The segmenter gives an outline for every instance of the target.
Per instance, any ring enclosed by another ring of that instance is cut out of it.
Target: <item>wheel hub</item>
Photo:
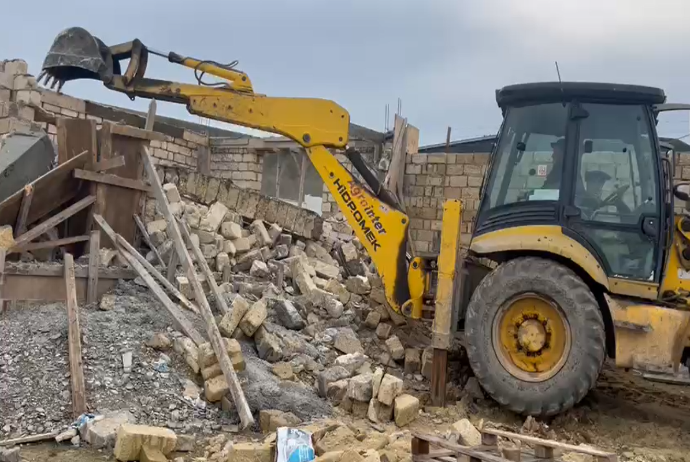
[[[566,317],[557,304],[538,294],[523,294],[506,302],[498,312],[494,321],[493,332],[493,343],[498,359],[510,374],[522,380],[533,382],[539,382],[551,378],[561,369],[569,354],[571,345],[570,330]]]

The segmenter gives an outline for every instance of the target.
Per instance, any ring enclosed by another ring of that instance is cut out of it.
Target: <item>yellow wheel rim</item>
[[[521,295],[510,300],[501,307],[494,320],[492,340],[494,349],[500,362],[509,373],[519,379],[531,382],[542,382],[554,376],[563,366],[570,352],[571,344],[570,328],[564,313],[557,304],[538,294],[530,293]]]

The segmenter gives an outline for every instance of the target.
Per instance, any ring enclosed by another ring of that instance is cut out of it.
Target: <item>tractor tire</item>
[[[522,257],[504,263],[484,278],[473,294],[466,313],[465,332],[469,361],[474,373],[484,390],[497,402],[516,413],[543,417],[556,415],[572,407],[583,398],[595,384],[604,362],[606,350],[604,323],[598,303],[588,286],[570,269],[556,262],[544,258]],[[552,367],[548,370],[540,370],[548,362]]]

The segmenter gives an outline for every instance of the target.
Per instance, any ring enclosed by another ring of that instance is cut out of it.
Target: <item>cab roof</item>
[[[554,102],[565,102],[576,100],[591,102],[617,104],[639,104],[652,105],[665,103],[666,95],[662,89],[644,86],[608,83],[578,82],[538,82],[506,86],[496,91],[496,99],[498,106],[504,109],[510,106],[524,105]]]

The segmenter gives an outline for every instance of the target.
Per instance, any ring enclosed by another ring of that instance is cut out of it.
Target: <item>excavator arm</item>
[[[343,166],[327,148],[344,149],[348,144],[349,113],[333,101],[323,99],[270,97],[254,93],[249,76],[229,65],[183,57],[175,53],[162,53],[147,49],[139,40],[108,48],[82,28],[71,28],[59,35],[46,58],[41,76],[60,89],[66,81],[84,78],[101,80],[107,88],[127,94],[130,98],[141,97],[184,104],[192,114],[286,136],[302,146],[358,238],[371,257],[382,279],[386,297],[392,309],[415,318],[421,318],[425,281],[417,258],[411,263],[409,272],[406,255],[409,218],[398,208],[396,199],[379,183],[377,178],[366,166],[357,152],[349,149],[345,152],[370,187],[365,187]],[[143,77],[150,53],[167,57],[169,61],[194,69],[199,86]],[[204,72],[222,78],[223,82],[209,84],[202,81]],[[127,69],[122,73],[119,61],[129,59]]]

